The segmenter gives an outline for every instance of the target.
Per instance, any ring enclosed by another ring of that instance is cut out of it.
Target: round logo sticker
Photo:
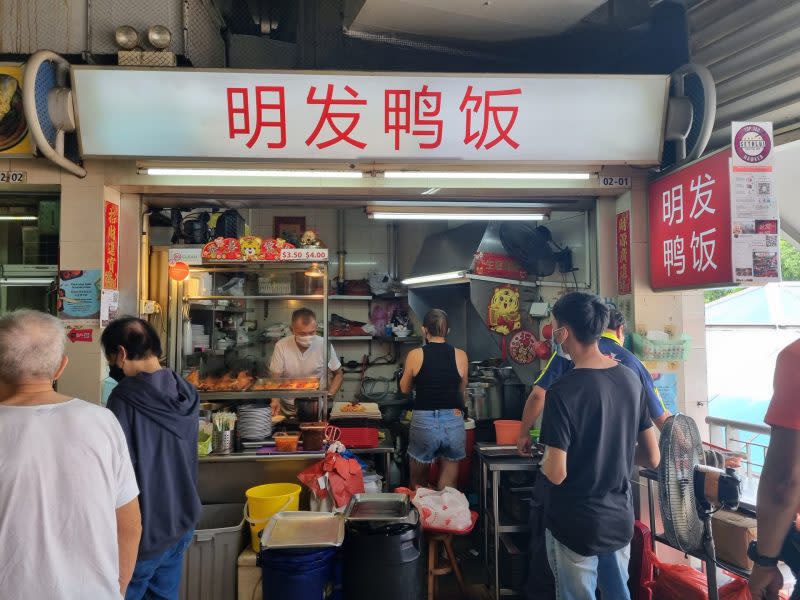
[[[747,125],[739,130],[736,134],[734,144],[735,150],[739,158],[744,161],[750,163],[758,163],[763,161],[769,154],[771,150],[771,141],[766,131],[761,127],[757,125]]]

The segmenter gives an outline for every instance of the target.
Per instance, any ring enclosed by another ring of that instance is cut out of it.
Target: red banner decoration
[[[696,162],[651,183],[648,189],[650,247],[649,251],[651,287],[656,290],[711,287],[727,285],[734,281],[732,263],[732,234],[729,168],[730,151],[723,151]]]
[[[630,244],[631,237],[630,230],[630,209],[621,213],[617,214],[617,277],[618,295],[626,295],[631,293],[631,267]]]
[[[67,334],[68,339],[72,342],[92,342],[93,338],[92,329],[71,329]]]
[[[203,261],[211,261],[215,262],[230,261],[265,262],[282,260],[282,251],[296,247],[280,238],[272,238],[264,239],[254,236],[246,236],[238,239],[218,237],[206,244],[201,253]],[[327,260],[327,249],[314,249],[324,253],[324,257],[318,260]]]
[[[103,275],[103,289],[118,289],[118,254],[119,240],[118,236],[119,232],[119,206],[113,202],[105,201],[104,214],[104,252]]]
[[[519,266],[512,258],[504,254],[489,252],[479,252],[474,255],[473,268],[474,273],[478,275],[521,280],[526,279],[528,275],[526,271]]]

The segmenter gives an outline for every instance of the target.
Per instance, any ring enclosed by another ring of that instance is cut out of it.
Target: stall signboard
[[[630,217],[630,209],[617,214],[617,286],[619,295],[626,295],[631,293],[631,266],[630,245],[631,237],[630,228],[631,224]]]
[[[105,201],[104,212],[104,266],[103,289],[114,290],[118,289],[118,266],[119,258],[118,254],[119,246],[119,205],[113,202]]]
[[[78,66],[71,69],[82,155],[93,157],[121,157],[162,159],[363,160],[515,161],[569,164],[658,164],[661,155],[663,123],[669,82],[668,76],[529,75],[495,76],[468,74],[336,73],[153,69],[139,70]]]
[[[650,258],[650,282],[654,290],[724,286],[734,283],[732,252],[730,174],[730,151],[722,151],[690,164],[651,183],[648,188]]]
[[[774,144],[771,123],[733,122],[732,127],[732,158],[730,171],[733,245],[732,251],[735,280],[738,285],[758,285],[780,281],[779,209],[775,186],[774,159]]]

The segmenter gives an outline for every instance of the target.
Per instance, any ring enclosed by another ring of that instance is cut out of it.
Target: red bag
[[[338,508],[346,506],[352,496],[365,491],[361,467],[357,460],[347,458],[335,452],[328,452],[323,460],[315,464],[298,474],[298,480],[309,488],[318,499],[328,498],[328,491],[319,485],[319,480],[324,474],[328,474],[328,487],[333,497],[334,504]]]

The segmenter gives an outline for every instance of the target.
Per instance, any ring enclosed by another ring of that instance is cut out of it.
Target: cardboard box
[[[261,568],[256,566],[256,553],[248,546],[240,555],[238,559],[238,600],[250,600],[262,598],[262,575]]]
[[[712,516],[712,531],[718,560],[740,568],[750,570],[754,566],[747,556],[747,550],[749,543],[757,538],[757,524],[756,519],[737,512],[721,511]]]

